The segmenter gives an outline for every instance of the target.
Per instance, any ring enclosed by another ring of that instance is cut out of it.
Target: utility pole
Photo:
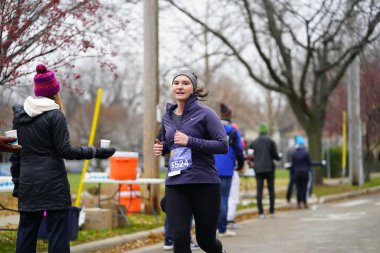
[[[348,130],[349,156],[349,162],[350,180],[353,185],[362,185],[364,181],[363,172],[363,166],[362,143],[362,131],[360,115],[360,61],[358,56],[356,58],[348,69],[347,77],[348,109]]]
[[[156,119],[156,110],[158,102],[159,89],[158,66],[158,0],[144,0],[143,4],[144,12],[144,105],[143,128],[143,136],[144,176],[148,178],[159,178],[159,173],[158,158],[153,153],[153,146],[158,130],[158,125]],[[145,212],[149,212],[153,210],[159,211],[159,193],[160,185],[148,185],[150,200],[145,203]]]
[[[357,56],[348,68],[347,71],[347,80],[348,122],[348,128],[349,158],[349,164],[350,180],[353,185],[361,185],[364,183],[363,168],[362,139],[362,124],[360,116],[360,60],[358,56]],[[352,40],[355,40],[358,31],[357,27],[356,14],[355,14],[350,18],[349,27],[350,32],[348,37]],[[352,0],[347,3],[350,4],[354,4]]]

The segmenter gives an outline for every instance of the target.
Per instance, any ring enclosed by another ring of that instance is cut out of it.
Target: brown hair
[[[63,101],[60,95],[58,94],[60,93],[56,93],[56,94],[49,97],[48,98],[52,99],[55,103],[59,105],[60,109],[59,110],[64,113],[64,106]]]
[[[203,87],[199,87],[201,88],[197,88],[194,92],[194,94],[200,101],[204,101],[206,100],[202,98],[205,98],[208,94],[209,92]]]

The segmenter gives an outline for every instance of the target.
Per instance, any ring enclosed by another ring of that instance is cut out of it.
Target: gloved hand
[[[98,148],[97,147],[96,152],[94,157],[100,159],[106,159],[112,156],[115,152],[116,151],[115,148]]]
[[[21,150],[22,147],[19,145],[11,145],[8,143],[15,141],[16,139],[17,138],[2,136],[0,136],[0,151],[2,152],[6,152],[15,153]]]
[[[18,198],[19,183],[19,179],[17,178],[12,178],[12,180],[14,184],[14,188],[12,194],[13,197]]]

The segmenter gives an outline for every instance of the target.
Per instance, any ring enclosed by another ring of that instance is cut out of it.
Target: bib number
[[[177,148],[172,150],[170,154],[168,173],[169,177],[173,176],[178,175],[182,172],[181,171],[185,170],[191,167],[192,166],[191,153],[191,149],[186,147],[180,147],[182,148]]]

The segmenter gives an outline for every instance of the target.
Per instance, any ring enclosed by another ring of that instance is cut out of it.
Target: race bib
[[[168,173],[169,177],[173,176],[178,175],[184,170],[192,167],[191,149],[186,147],[181,147],[179,148],[173,149],[170,154]]]

